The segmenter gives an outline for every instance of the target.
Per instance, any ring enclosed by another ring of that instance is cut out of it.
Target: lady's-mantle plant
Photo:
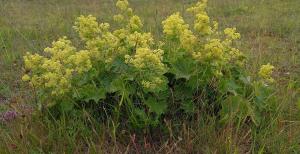
[[[24,57],[26,73],[23,77],[24,81],[28,82],[38,95],[40,105],[48,108],[59,107],[64,113],[83,108],[93,108],[91,104],[96,104],[97,108],[108,107],[104,109],[95,109],[97,112],[108,112],[100,115],[118,122],[122,119],[124,123],[129,122],[129,127],[138,128],[143,128],[163,126],[165,119],[179,118],[185,115],[192,117],[196,111],[200,111],[204,114],[220,116],[220,122],[229,122],[240,123],[248,119],[258,126],[263,114],[267,114],[273,110],[270,100],[271,87],[274,80],[271,76],[274,67],[269,64],[263,66],[259,72],[260,80],[255,81],[250,78],[245,68],[246,59],[242,52],[236,48],[236,42],[240,37],[235,28],[227,28],[222,31],[218,29],[218,23],[210,19],[206,11],[207,1],[203,0],[186,10],[195,18],[192,25],[187,24],[179,12],[172,14],[162,22],[164,36],[162,40],[154,40],[152,34],[143,30],[143,23],[139,16],[135,15],[126,0],[120,0],[116,3],[119,13],[112,17],[120,28],[112,29],[109,23],[98,23],[94,16],[81,16],[76,19],[74,27],[84,45],[83,47],[74,45],[67,37],[63,37],[52,43],[52,46],[45,49],[43,55],[27,53]]]

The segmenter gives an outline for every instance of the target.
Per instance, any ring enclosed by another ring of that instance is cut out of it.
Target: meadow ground
[[[188,130],[184,133],[195,133],[198,138],[188,139],[189,135],[182,141],[178,140],[171,144],[161,145],[162,151],[171,151],[175,149],[179,152],[198,149],[204,153],[213,153],[232,152],[236,150],[253,152],[268,149],[268,153],[288,153],[299,152],[300,136],[300,112],[297,108],[297,100],[299,103],[300,70],[300,0],[210,0],[208,11],[211,17],[219,22],[220,27],[236,27],[242,36],[239,47],[249,58],[248,70],[255,76],[260,66],[269,62],[276,67],[275,78],[278,82],[276,86],[280,104],[278,114],[274,118],[280,122],[273,125],[270,129],[262,130],[261,136],[257,136],[256,141],[262,143],[260,147],[255,147],[255,142],[247,143],[247,130],[241,134],[245,136],[239,136],[229,129],[219,131],[211,130],[214,126],[206,126],[197,130]],[[27,52],[40,52],[54,40],[64,35],[76,40],[76,34],[72,28],[75,18],[81,14],[85,15],[92,14],[102,21],[110,21],[111,17],[115,13],[114,1],[108,0],[54,0],[50,1],[42,0],[0,0],[0,113],[10,108],[15,108],[23,104],[33,101],[33,97],[27,86],[20,80],[23,72],[23,65],[22,56]],[[53,149],[56,139],[46,140],[42,132],[33,133],[36,123],[30,123],[30,126],[11,124],[5,127],[0,125],[0,153],[25,151],[25,153],[40,152],[48,148],[56,152],[71,150],[61,144]],[[147,30],[153,33],[156,37],[160,37],[162,33],[161,21],[177,10],[182,10],[183,15],[185,8],[196,0],[131,0],[131,6],[142,19]],[[109,143],[102,142],[94,145],[103,149],[121,151],[123,147],[108,147]],[[80,148],[76,149],[76,141],[71,149],[78,152]],[[22,139],[22,135],[30,132],[26,139]],[[18,120],[19,123],[26,123],[26,120]],[[195,149],[187,148],[192,144]],[[15,133],[7,132],[15,129]],[[236,136],[230,141],[232,134]],[[28,108],[28,113],[32,109]],[[92,143],[87,139],[87,143]],[[48,147],[43,145],[47,143]]]

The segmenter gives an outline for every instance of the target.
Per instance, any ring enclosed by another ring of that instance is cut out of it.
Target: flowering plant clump
[[[71,86],[71,82],[72,78],[75,74],[78,75],[82,74],[92,68],[89,51],[83,50],[76,52],[76,48],[71,45],[71,41],[67,40],[64,36],[57,41],[52,43],[52,48],[45,48],[45,53],[49,54],[49,57],[41,56],[37,54],[32,55],[28,53],[24,57],[25,65],[25,69],[30,70],[30,74],[23,75],[23,81],[29,81],[32,86],[40,89],[55,96],[63,95],[70,90]]]
[[[41,106],[58,106],[66,113],[81,107],[89,107],[89,104],[108,104],[112,118],[117,120],[121,117],[127,120],[133,128],[146,128],[150,126],[158,126],[163,123],[162,117],[171,117],[175,115],[186,115],[193,116],[197,109],[205,109],[215,111],[214,114],[221,115],[221,121],[244,120],[250,117],[255,124],[260,124],[257,115],[270,110],[266,98],[269,94],[263,95],[259,92],[265,88],[261,82],[275,82],[271,75],[274,66],[264,64],[259,72],[262,81],[251,81],[245,70],[246,57],[236,47],[236,40],[240,39],[240,34],[236,32],[236,28],[227,28],[223,31],[218,30],[218,23],[210,19],[206,11],[207,1],[203,0],[186,10],[194,16],[194,22],[192,26],[186,23],[180,13],[174,13],[162,22],[164,39],[156,42],[151,33],[143,31],[143,22],[131,9],[127,0],[120,0],[115,4],[120,11],[113,18],[120,27],[112,30],[109,23],[99,23],[96,18],[90,15],[77,17],[74,28],[85,46],[81,49],[76,48],[67,37],[63,37],[52,43],[51,47],[45,49],[43,55],[27,53],[24,57],[26,73],[23,77],[24,81],[28,82],[37,92]],[[107,109],[103,109],[107,118]],[[213,103],[214,107],[206,108]]]

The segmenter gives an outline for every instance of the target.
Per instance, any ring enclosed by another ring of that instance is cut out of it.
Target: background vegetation
[[[208,13],[211,17],[219,22],[220,27],[236,27],[241,34],[240,48],[250,59],[247,68],[255,77],[260,66],[270,61],[276,68],[275,78],[277,81],[275,94],[280,96],[278,113],[273,117],[276,122],[266,129],[260,130],[260,134],[250,141],[251,132],[246,128],[237,131],[231,126],[217,130],[214,122],[200,126],[189,126],[182,130],[181,138],[173,138],[161,143],[148,143],[147,139],[136,139],[132,133],[129,138],[122,141],[114,141],[105,127],[94,124],[91,130],[87,130],[83,121],[78,116],[78,121],[68,121],[68,117],[53,124],[40,117],[36,116],[32,119],[31,114],[35,114],[28,102],[34,102],[34,96],[25,84],[20,81],[23,71],[22,56],[28,51],[40,52],[54,40],[64,35],[76,40],[76,35],[72,27],[75,18],[81,14],[86,15],[91,14],[103,21],[109,21],[116,10],[112,1],[108,0],[55,0],[51,1],[33,0],[1,0],[0,6],[0,113],[9,110],[16,110],[23,115],[16,120],[8,124],[0,125],[0,153],[14,152],[23,152],[27,153],[51,151],[58,153],[64,151],[68,153],[85,151],[90,152],[102,151],[107,152],[140,152],[144,150],[151,152],[179,152],[226,153],[236,152],[240,153],[265,151],[271,153],[299,153],[300,135],[300,117],[298,105],[299,99],[300,65],[300,2],[296,0],[210,0]],[[143,19],[146,29],[157,37],[161,37],[162,31],[161,21],[177,10],[181,10],[185,17],[184,11],[189,4],[197,1],[190,0],[132,0],[130,4],[137,14]],[[87,113],[85,118],[93,122]],[[94,136],[93,139],[86,136]]]

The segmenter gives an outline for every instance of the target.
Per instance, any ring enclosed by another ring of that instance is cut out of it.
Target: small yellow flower
[[[149,47],[154,44],[154,40],[151,34],[152,33],[143,33],[135,32],[133,33],[128,35],[127,38],[128,43],[130,47],[133,47],[138,48],[142,47],[146,48]]]
[[[275,81],[274,80],[271,76],[275,67],[272,65],[268,63],[269,64],[263,65],[262,65],[258,73],[259,76],[266,81],[271,83]]]
[[[129,4],[127,0],[118,0],[116,4],[116,7],[123,11],[124,11],[128,8]]]
[[[25,74],[22,78],[23,82],[24,80],[25,82],[30,80],[30,76],[27,74]]]
[[[108,23],[102,23],[98,25],[100,26],[99,27],[102,33],[107,32],[109,30],[110,26],[110,24]]]
[[[115,15],[113,17],[114,21],[118,22],[120,22],[118,23],[123,22],[124,18],[124,16],[120,14]]]
[[[217,31],[219,26],[218,22],[214,21],[213,22],[213,31],[216,32]]]
[[[236,28],[226,28],[224,31],[224,33],[229,39],[234,40],[239,39],[240,38],[240,34],[236,32]]]
[[[132,16],[133,14],[133,10],[130,8],[128,8],[127,11],[128,16]]]
[[[142,21],[141,20],[138,16],[135,15],[133,16],[129,19],[129,24],[128,25],[129,29],[133,31],[137,31],[141,29],[143,25]]]

